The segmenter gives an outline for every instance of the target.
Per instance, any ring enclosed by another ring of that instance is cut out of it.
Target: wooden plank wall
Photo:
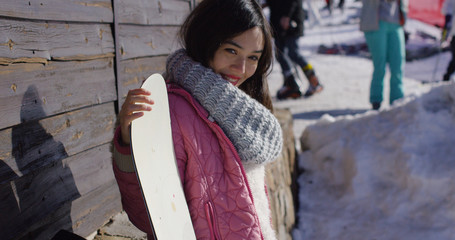
[[[112,171],[110,146],[116,124],[116,115],[129,89],[139,87],[141,82],[152,73],[164,71],[166,56],[180,46],[175,37],[181,23],[194,5],[195,0],[79,0],[57,1],[53,0],[27,1],[0,0],[0,236],[4,239],[50,239],[59,229],[65,229],[85,237],[95,231],[121,210],[120,197]]]
[[[180,47],[176,37],[179,27],[191,9],[192,1],[172,0],[163,1],[153,0],[138,0],[133,3],[130,1],[120,1],[118,11],[116,11],[118,26],[118,47],[119,51],[118,58],[118,85],[119,105],[121,105],[127,94],[128,90],[139,87],[144,80],[153,73],[163,73],[165,70],[165,62],[167,55]]]

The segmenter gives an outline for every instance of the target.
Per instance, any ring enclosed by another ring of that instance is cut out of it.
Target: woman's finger
[[[134,113],[132,112],[146,111],[150,111],[152,110],[152,106],[147,104],[129,104],[125,110],[125,115],[130,115]]]
[[[132,95],[128,100],[130,104],[138,103],[153,104],[154,104],[154,102],[152,98],[148,96],[142,95]]]
[[[152,108],[150,105],[142,104],[130,104],[128,105],[124,105],[121,110],[119,114],[119,120],[122,125],[127,126],[131,123],[131,121],[143,115],[143,112],[152,110]],[[133,118],[130,117],[133,116]]]
[[[135,113],[128,115],[124,117],[124,124],[123,122],[124,127],[128,127],[131,123],[134,120],[143,116],[144,114],[144,112],[135,112]]]
[[[149,95],[147,96],[151,95],[151,92],[145,89],[141,88],[136,88],[138,89],[133,89],[128,91],[128,95]]]

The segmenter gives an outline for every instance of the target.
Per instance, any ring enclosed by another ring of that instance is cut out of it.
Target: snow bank
[[[303,152],[299,163],[304,172],[299,178],[300,189],[299,202],[298,225],[294,232],[294,239],[330,240],[381,239],[387,240],[398,239],[455,239],[455,164],[455,83],[438,85],[423,95],[406,98],[390,108],[379,112],[373,111],[354,116],[332,117],[326,114],[315,124],[307,127],[301,138]]]

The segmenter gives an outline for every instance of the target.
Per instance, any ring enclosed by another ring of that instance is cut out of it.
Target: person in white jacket
[[[445,0],[441,9],[442,14],[445,15],[445,22],[442,33],[442,42],[449,41],[450,43],[450,49],[452,57],[448,65],[445,73],[443,76],[443,81],[449,81],[451,76],[455,71],[455,38],[453,37],[455,33],[455,26],[454,22],[455,18],[453,18],[453,13],[455,13],[455,0]]]

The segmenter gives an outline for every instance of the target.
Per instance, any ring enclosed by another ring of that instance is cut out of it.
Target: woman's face
[[[259,27],[254,27],[239,35],[222,43],[215,53],[213,58],[209,63],[210,68],[212,68],[214,72],[220,74],[223,78],[231,83],[235,86],[240,86],[243,82],[254,74],[257,68],[264,46],[264,37],[262,31]]]

